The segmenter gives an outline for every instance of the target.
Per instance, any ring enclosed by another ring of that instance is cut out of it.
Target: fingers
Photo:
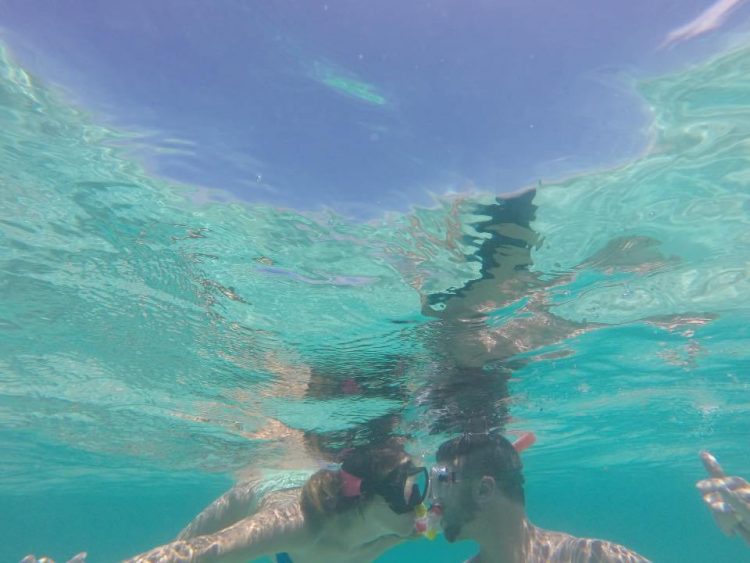
[[[725,501],[719,492],[711,492],[704,495],[704,502],[707,504],[719,527],[725,535],[732,536],[740,522],[736,513],[728,502]]]
[[[718,492],[722,497],[731,507],[737,516],[738,520],[750,531],[750,487],[736,490],[723,490]]]
[[[723,477],[719,478],[706,479],[697,483],[697,487],[703,494],[703,500],[708,506],[717,523],[724,534],[728,536],[738,535],[750,545],[750,485],[745,480],[738,477]]]
[[[726,491],[750,491],[750,485],[743,479],[739,477],[721,477],[719,478],[711,478],[702,480],[697,482],[696,486],[702,493]]]
[[[739,477],[727,477],[715,457],[707,451],[701,451],[700,456],[706,470],[711,477],[697,482],[696,486],[701,491],[703,498],[723,533],[729,536],[737,534],[750,546],[750,483]]]
[[[714,456],[709,452],[704,450],[700,452],[700,456],[702,460],[704,466],[707,472],[713,477],[724,477],[725,473]]]

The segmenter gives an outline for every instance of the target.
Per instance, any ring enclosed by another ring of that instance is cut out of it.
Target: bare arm
[[[212,534],[229,526],[248,516],[257,508],[258,500],[258,481],[246,481],[237,484],[207,507],[190,522],[177,536],[177,540],[184,540],[208,534]]]
[[[280,497],[264,504],[259,512],[215,533],[177,541],[158,547],[129,559],[127,563],[243,563],[249,560],[281,551],[285,551],[299,541],[303,533],[304,519],[298,502],[278,502],[288,500],[290,491],[270,495]]]

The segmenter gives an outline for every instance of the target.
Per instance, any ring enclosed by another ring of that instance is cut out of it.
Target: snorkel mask
[[[433,505],[439,504],[439,496],[438,489],[444,484],[455,484],[457,481],[456,472],[443,465],[436,465],[431,468],[430,473],[430,495]],[[536,440],[536,435],[532,432],[524,432],[512,443],[513,447],[519,454],[534,444]]]
[[[414,510],[423,503],[427,496],[429,489],[429,475],[426,467],[418,467],[409,462],[398,467],[380,484],[374,490],[382,495],[392,510],[397,514],[403,514]]]
[[[428,494],[429,488],[429,475],[426,467],[417,467],[410,462],[401,465],[395,469],[380,483],[374,486],[360,478],[342,469],[338,469],[341,480],[341,492],[344,497],[358,497],[365,491],[370,491],[379,494],[384,498],[391,509],[397,514],[403,514],[414,510],[423,503]]]

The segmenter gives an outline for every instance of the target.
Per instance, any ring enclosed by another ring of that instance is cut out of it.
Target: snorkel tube
[[[534,433],[530,431],[528,431],[521,434],[513,443],[513,447],[519,454],[531,446],[536,442],[536,437]]]

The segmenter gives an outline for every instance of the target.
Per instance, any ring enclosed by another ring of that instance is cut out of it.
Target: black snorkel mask
[[[429,473],[427,467],[418,467],[410,463],[406,463],[393,470],[384,481],[375,488],[376,492],[383,496],[391,509],[397,514],[402,514],[412,511],[418,506],[422,504],[427,496],[429,488]]]

